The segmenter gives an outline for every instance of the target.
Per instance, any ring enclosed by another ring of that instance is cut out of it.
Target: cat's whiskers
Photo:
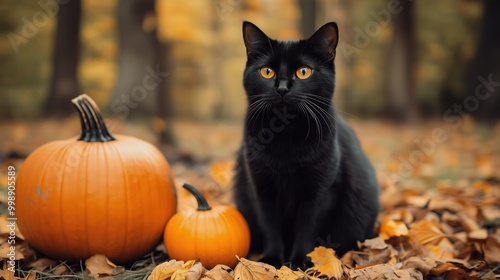
[[[329,131],[331,136],[335,135],[334,134],[332,128],[331,129],[330,124],[334,119],[334,118],[331,114],[321,107],[313,102],[307,99],[304,99],[304,102],[309,103],[307,104],[311,105],[311,108],[314,109],[323,120]]]
[[[259,116],[262,112],[266,104],[266,100],[262,99],[260,99],[255,102],[251,104],[248,108],[248,125],[254,127],[255,123]]]
[[[359,118],[359,116],[354,115],[340,109],[335,106],[335,102],[331,103],[333,102],[328,98],[327,98],[309,93],[301,93],[304,95],[313,99],[315,99],[325,105],[334,109],[336,110],[334,111],[338,111],[344,114],[352,117]]]
[[[318,118],[314,112],[309,106],[307,102],[305,102],[301,104],[303,104],[305,109],[307,110],[315,122],[317,130],[318,130],[319,135],[318,142],[318,146],[321,142],[322,136],[323,134],[322,129],[322,125],[321,127],[320,122]]]
[[[300,102],[297,103],[298,107],[302,113],[306,116],[307,124],[308,126],[306,136],[304,140],[307,140],[309,136],[310,130],[310,121],[309,116],[304,108],[304,105]]]

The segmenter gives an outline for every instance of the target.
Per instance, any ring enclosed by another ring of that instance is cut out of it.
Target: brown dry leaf
[[[10,233],[9,224],[10,226],[12,221],[10,221],[8,220],[8,216],[4,214],[1,214],[0,217],[0,234],[4,235],[5,234],[6,236],[10,235]],[[19,230],[19,227],[15,227],[15,235],[16,239],[20,239],[24,240],[24,236],[22,234]]]
[[[68,268],[63,264],[62,264],[58,266],[51,271],[51,274],[56,275],[62,275],[68,271]]]
[[[361,243],[359,247],[365,247],[371,249],[385,249],[389,247],[389,245],[381,238],[379,237],[375,237],[377,238],[368,239]]]
[[[441,212],[439,211],[449,210],[453,212],[459,212],[463,210],[464,209],[463,205],[462,205],[453,199],[434,199],[430,201],[429,206],[429,210],[436,211]],[[457,195],[453,195],[452,197],[457,197]]]
[[[154,268],[152,272],[148,278],[148,280],[161,280],[170,278],[174,273],[176,271],[181,268],[184,264],[184,261],[171,260],[170,261],[161,263]]]
[[[478,229],[480,230],[475,230],[467,233],[467,236],[470,241],[483,241],[488,237],[488,233],[486,229]]]
[[[446,279],[449,280],[480,280],[480,278],[475,276],[471,276],[467,274],[467,272],[462,269],[450,269],[446,274]]]
[[[438,245],[442,239],[448,237],[444,234],[436,223],[430,220],[422,220],[412,224],[411,228],[409,232],[409,236],[414,240],[423,245]]]
[[[480,230],[481,228],[476,221],[468,216],[463,214],[459,214],[459,215],[461,219],[462,227],[463,227],[465,232],[471,232],[476,230]]]
[[[350,270],[348,273],[349,278],[353,280],[363,280],[367,279],[378,280],[385,280],[408,279],[414,279],[423,280],[423,276],[420,272],[413,269],[401,269],[402,264],[400,263],[393,265],[383,264],[371,266],[360,269]]]
[[[314,248],[314,250],[310,253],[306,255],[311,258],[311,262],[314,264],[313,269],[319,272],[323,275],[328,276],[329,278],[333,277],[338,280],[343,275],[343,271],[342,262],[337,258],[335,254],[335,250],[321,246]]]
[[[500,237],[497,233],[497,235],[489,236],[486,240],[484,244],[483,243],[484,258],[487,263],[491,265],[496,265],[500,264]]]
[[[196,280],[200,279],[204,271],[204,269],[201,263],[197,261],[193,260],[192,260],[185,262],[182,267],[174,272],[171,278],[171,280]]]
[[[210,270],[206,272],[202,275],[201,280],[231,280],[233,279],[232,270],[231,268],[225,265],[223,265],[219,264]]]
[[[352,253],[352,258],[358,266],[366,266],[381,263],[387,263],[391,257],[391,249],[390,245],[385,242],[381,237],[377,237],[375,238],[366,240],[362,243],[358,243],[358,247],[362,249],[363,253],[355,252]]]
[[[379,237],[385,240],[395,236],[404,236],[408,235],[408,229],[407,227],[404,223],[400,221],[396,221],[389,218],[384,218],[380,226]]]
[[[17,280],[18,278],[14,276],[14,271],[9,269],[7,263],[8,262],[4,262],[3,269],[0,269],[0,278],[6,280]]]
[[[270,279],[268,280],[274,279],[277,273],[276,268],[270,265],[264,263],[251,261],[244,258],[238,258],[239,262],[236,267],[234,271],[234,280],[265,280]]]
[[[457,268],[454,264],[450,263],[441,263],[443,264],[439,264],[430,270],[430,274],[438,276],[452,269],[456,269]]]
[[[22,279],[25,280],[35,280],[37,275],[38,274],[34,271],[29,271],[28,275],[24,278]]]
[[[487,221],[492,221],[500,219],[500,209],[497,208],[492,206],[488,207],[489,206],[484,206],[479,208],[481,213]],[[498,198],[497,199],[498,201]]]
[[[41,258],[28,264],[28,266],[36,269],[40,271],[44,271],[48,268],[55,267],[57,264],[57,262],[51,259],[45,258]]]
[[[4,257],[11,253],[11,245],[7,243],[5,243],[0,245],[0,256]],[[25,257],[21,250],[22,248],[19,246],[14,246],[14,259],[17,260],[24,260],[25,258]]]
[[[105,255],[101,254],[97,254],[85,260],[85,267],[89,270],[91,275],[96,279],[98,279],[101,277],[112,276],[120,274],[125,272],[125,268],[121,266],[118,266],[112,263]]]
[[[426,277],[429,273],[437,264],[435,260],[427,257],[422,258],[418,257],[411,257],[405,261],[403,265],[404,268],[411,268],[415,269],[419,271]]]

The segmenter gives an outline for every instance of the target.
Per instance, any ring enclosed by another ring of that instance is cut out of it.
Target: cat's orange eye
[[[275,71],[272,69],[268,67],[263,67],[260,69],[260,73],[264,78],[269,79],[273,78],[275,75]]]
[[[302,79],[306,79],[310,77],[312,73],[312,69],[310,67],[305,66],[298,68],[295,74],[296,74],[297,78]]]

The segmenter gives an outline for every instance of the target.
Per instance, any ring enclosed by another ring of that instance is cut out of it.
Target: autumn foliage
[[[500,183],[496,174],[498,158],[491,151],[495,151],[495,141],[480,141],[474,131],[479,129],[468,123],[458,131],[449,132],[450,139],[456,139],[436,148],[436,152],[413,167],[411,176],[397,180],[387,180],[383,173],[398,172],[398,154],[407,155],[415,148],[410,144],[413,136],[401,127],[395,129],[381,123],[369,124],[354,123],[354,127],[358,131],[365,150],[372,160],[380,176],[382,210],[376,226],[377,237],[359,243],[358,248],[341,256],[336,255],[334,249],[318,246],[310,255],[312,267],[306,270],[293,270],[286,266],[277,268],[256,261],[259,256],[234,256],[236,266],[232,268],[219,264],[211,269],[196,259],[182,261],[169,259],[165,253],[165,247],[161,245],[134,263],[121,266],[116,265],[103,255],[96,255],[77,264],[52,260],[37,252],[25,242],[21,232],[16,232],[16,263],[19,269],[14,273],[1,266],[0,276],[6,279],[45,279],[53,277],[62,277],[80,279],[91,277],[98,279],[112,276],[116,279],[261,279],[459,279],[495,279],[500,273]],[[198,165],[191,165],[176,160],[172,165],[177,190],[179,211],[196,208],[197,204],[193,196],[181,187],[184,182],[189,182],[198,187],[211,205],[231,205],[231,181],[234,163],[230,160],[211,160]],[[193,144],[192,135],[199,133],[202,145],[190,147],[197,158],[209,158],[208,153],[222,152],[234,135],[233,131],[215,130],[213,125],[205,127],[182,123],[182,128],[190,133],[184,142]],[[0,216],[0,255],[5,257],[8,252],[8,222],[6,216]],[[2,171],[10,165],[20,168],[24,159],[9,159],[2,164]],[[1,172],[0,185],[7,186],[5,174]],[[221,144],[210,150],[204,145],[214,145],[219,140]],[[35,131],[39,126],[47,131],[47,123],[30,129]],[[5,204],[6,198],[0,191],[0,200]],[[392,139],[397,139],[398,146],[393,146]],[[133,130],[135,135],[140,135],[141,130]],[[77,123],[66,123],[72,127]],[[25,135],[18,129],[18,135]],[[379,137],[381,133],[388,136]]]

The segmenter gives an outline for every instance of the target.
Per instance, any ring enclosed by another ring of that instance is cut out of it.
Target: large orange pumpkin
[[[72,100],[80,115],[82,128],[82,134],[79,138],[50,142],[34,150],[22,165],[17,178],[16,198],[18,225],[27,242],[40,252],[54,259],[74,261],[87,258],[95,254],[105,254],[112,262],[125,263],[138,259],[152,250],[160,240],[167,221],[176,212],[176,197],[172,172],[163,154],[151,144],[133,137],[120,135],[112,136],[107,129],[96,105],[88,96],[82,95]]]
[[[164,241],[167,253],[173,259],[188,261],[189,260],[200,260],[204,267],[211,268],[218,264],[224,264],[233,268],[238,262],[236,256],[242,257],[246,257],[249,251],[250,245],[250,232],[247,222],[238,210],[232,207],[221,205],[211,207],[201,193],[194,187],[188,184],[184,184],[183,187],[196,197],[198,204],[198,208],[179,212],[172,217],[165,228],[164,237]]]

